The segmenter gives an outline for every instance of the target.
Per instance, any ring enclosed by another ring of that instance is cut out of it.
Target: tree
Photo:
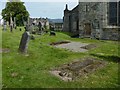
[[[27,19],[29,16],[29,12],[27,11],[25,5],[24,7],[24,2],[18,1],[20,2],[15,2],[11,1],[13,2],[7,2],[6,5],[5,9],[2,10],[2,14],[3,18],[4,19],[9,22],[10,25],[10,13],[12,15],[12,19],[14,22],[14,17],[16,17],[16,22],[17,26],[21,26],[25,23],[23,22],[28,20]]]

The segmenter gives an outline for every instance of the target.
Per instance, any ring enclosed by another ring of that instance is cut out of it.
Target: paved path
[[[55,47],[60,48],[64,48],[71,51],[76,52],[84,52],[89,51],[80,47],[82,47],[90,44],[77,42],[72,42],[70,43],[65,44],[55,45]]]

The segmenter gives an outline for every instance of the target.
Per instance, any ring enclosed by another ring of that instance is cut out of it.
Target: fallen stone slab
[[[91,57],[87,57],[82,59],[81,59],[77,61],[72,62],[67,64],[62,65],[51,70],[50,73],[64,81],[75,81],[79,79],[83,76],[85,76],[95,72],[96,71],[103,68],[104,67],[105,67],[107,62],[102,60],[99,60],[95,58]]]
[[[81,48],[85,49],[90,50],[97,47],[98,46],[94,44],[90,44],[82,47]]]
[[[82,48],[81,47],[88,45],[90,44],[85,43],[75,42],[71,42],[69,43],[64,43],[66,44],[62,43],[64,44],[54,45],[54,47],[59,48],[61,48],[69,50],[75,52],[85,52],[89,50]]]
[[[70,43],[70,41],[57,41],[59,42],[53,42],[49,44],[51,45],[57,45]]]

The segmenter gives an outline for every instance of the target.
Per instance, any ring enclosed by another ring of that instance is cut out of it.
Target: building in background
[[[68,32],[70,32],[74,34],[75,35],[79,35],[79,37],[89,37],[94,38],[103,39],[118,40],[119,39],[120,27],[119,29],[120,23],[120,17],[119,19],[120,13],[120,2],[79,2],[79,3],[74,9],[70,10],[68,10],[68,6],[66,4],[66,7],[64,11],[63,24],[63,31]]]
[[[39,21],[45,29],[50,29],[50,27],[49,20],[46,18],[30,18],[29,21],[30,25],[34,24],[37,25],[39,24]]]
[[[49,19],[51,29],[52,28],[54,28],[55,31],[62,31],[63,29],[63,19]]]

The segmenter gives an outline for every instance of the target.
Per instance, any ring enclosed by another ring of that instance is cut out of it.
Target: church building
[[[79,3],[74,9],[70,10],[68,9],[68,5],[66,5],[66,7],[64,11],[63,24],[63,31],[66,32],[70,32],[74,35],[78,35],[81,38],[87,37],[100,39],[109,40],[116,40],[120,39],[119,37],[120,31],[120,1],[118,2],[79,2]]]

